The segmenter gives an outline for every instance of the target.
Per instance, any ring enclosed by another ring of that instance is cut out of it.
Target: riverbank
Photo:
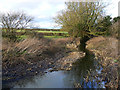
[[[80,44],[80,40],[79,38],[75,39],[71,38],[49,39],[43,38],[28,38],[24,40],[19,42],[8,42],[7,40],[3,39],[2,48],[3,53],[2,66],[2,76],[3,86],[8,83],[21,80],[29,76],[30,77],[34,76],[38,74],[43,75],[45,72],[46,74],[45,70],[51,68],[49,71],[49,72],[61,70],[71,70],[72,66],[73,63],[85,56],[85,53],[81,51],[78,51],[78,47]],[[101,64],[103,68],[101,74],[100,73],[98,77],[102,77],[102,80],[108,82],[104,85],[107,87],[116,88],[118,87],[119,80],[118,75],[119,74],[117,69],[120,67],[120,63],[119,59],[120,57],[118,54],[118,40],[114,38],[108,37],[96,37],[91,39],[85,44],[87,44],[86,48],[90,51],[91,51],[95,54],[96,60],[100,60],[100,64]],[[88,62],[84,65],[87,67]],[[86,59],[90,59],[89,57]],[[82,65],[81,61],[79,64],[81,63]],[[93,62],[93,57],[92,60]]]
[[[37,39],[39,38],[28,38],[24,40],[19,42],[8,42],[7,39],[3,39],[2,48],[3,53],[2,66],[2,77],[3,85],[7,83],[14,82],[29,76],[33,76],[39,74],[44,74],[45,69],[54,68],[50,71],[57,70],[70,70],[70,66],[71,67],[73,62],[74,62],[82,57],[86,56],[85,55],[83,52],[79,52],[77,48],[77,47],[80,43],[78,42],[81,41],[76,39],[74,40],[71,38],[52,39],[47,39],[43,38]],[[74,46],[76,47],[73,47]]]
[[[91,51],[95,54],[96,58],[101,58],[101,61],[100,62],[103,67],[102,74],[101,72],[101,77],[103,77],[102,81],[103,80],[104,81],[105,80],[107,81],[106,86],[108,88],[118,88],[119,84],[120,85],[119,81],[120,81],[118,68],[120,68],[120,56],[118,52],[118,48],[119,48],[118,44],[118,40],[114,38],[108,37],[104,37],[100,36],[102,37],[97,37],[93,38],[88,41],[87,41],[86,45],[87,44],[86,48]]]

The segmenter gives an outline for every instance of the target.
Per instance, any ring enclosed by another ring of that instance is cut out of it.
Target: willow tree
[[[98,22],[102,20],[104,14],[104,10],[102,10],[106,7],[105,6],[103,3],[99,2],[68,2],[64,3],[66,4],[66,9],[59,12],[57,16],[54,18],[55,22],[62,26],[62,28],[61,29],[65,31],[69,31],[67,32],[71,35],[69,36],[76,37],[80,37],[81,39],[81,41],[85,42],[90,38],[93,36],[99,35],[97,34],[99,33],[103,33],[105,32],[101,32],[97,31],[98,25],[100,28],[101,24],[101,23]]]

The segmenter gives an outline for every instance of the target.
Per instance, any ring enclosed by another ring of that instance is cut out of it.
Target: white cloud
[[[60,28],[60,26],[57,26],[59,25],[53,22],[40,22],[38,23],[34,23],[33,27],[34,25],[34,27],[45,28]]]
[[[50,27],[54,27],[55,25],[55,24],[52,19],[54,17],[57,15],[57,12],[63,9],[65,9],[65,5],[64,2],[66,1],[70,1],[68,0],[0,0],[0,11],[5,12],[13,10],[14,11],[18,11],[22,10],[26,12],[26,13],[35,17],[36,19],[35,18],[36,23],[42,27],[46,27],[44,28]],[[110,5],[110,6],[107,11],[107,14],[113,14],[111,15],[116,16],[117,12],[118,14],[118,8],[117,10],[118,6],[117,5],[119,0],[115,1],[112,0],[112,1],[114,4]],[[114,8],[111,7],[115,6],[114,7]],[[107,1],[110,1],[111,2],[110,0]]]
[[[9,11],[5,8],[4,7],[1,3],[0,6],[0,11],[2,12],[4,12]]]
[[[0,0],[0,10],[1,12],[5,11],[3,12],[14,11],[24,11],[29,15],[31,15],[35,17],[36,19],[35,18],[36,23],[41,24],[40,26],[43,27],[54,27],[55,24],[52,24],[55,22],[52,22],[52,19],[53,15],[56,15],[56,12],[62,9],[64,9],[63,5],[64,3],[63,4],[62,0],[55,1],[51,0],[43,0],[45,1],[41,0]]]
[[[110,0],[112,1],[108,0],[109,5],[107,6],[106,11],[107,15],[111,15],[113,18],[118,16],[118,4],[119,0],[113,1],[115,0]]]

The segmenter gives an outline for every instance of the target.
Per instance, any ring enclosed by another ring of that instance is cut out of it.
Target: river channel
[[[100,60],[96,60],[94,54],[91,52],[87,50],[84,52],[86,52],[86,56],[78,60],[74,63],[73,64],[72,69],[69,71],[65,71],[63,70],[50,72],[48,71],[52,68],[46,70],[44,75],[38,75],[22,80],[9,84],[10,87],[13,88],[73,88],[77,87],[86,88],[106,88],[104,87],[105,85],[105,81],[102,81],[100,76],[102,68],[102,66],[97,62]]]

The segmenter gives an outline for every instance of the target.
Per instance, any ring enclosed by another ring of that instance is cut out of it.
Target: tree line
[[[59,14],[54,18],[55,22],[61,25],[62,26],[62,30],[68,31],[69,34],[73,37],[79,37],[82,39],[80,40],[84,42],[84,43],[91,38],[95,36],[99,36],[100,35],[105,36],[109,36],[113,33],[112,32],[111,26],[119,20],[120,20],[120,17],[119,16],[112,19],[111,16],[108,15],[108,16],[105,15],[105,11],[104,9],[108,6],[103,3],[99,1],[97,2],[68,2],[64,3],[66,4],[66,9],[59,12]],[[115,30],[116,31],[119,29]]]
[[[105,11],[104,8],[108,6],[99,1],[96,2],[65,2],[66,8],[65,10],[60,11],[56,17],[54,18],[55,22],[62,26],[61,29],[62,30],[67,31],[71,37],[80,37],[81,39],[81,41],[85,42],[91,38],[95,36],[100,36],[98,35],[107,36],[113,36],[118,37],[117,32],[118,34],[118,28],[115,27],[118,27],[116,23],[120,20],[120,16],[116,17],[112,19],[111,16],[108,15],[108,16],[105,15]],[[5,29],[2,34],[13,39],[14,38],[16,37],[16,33],[15,35],[16,29],[20,29],[22,30],[28,27],[29,25],[34,19],[32,16],[30,16],[23,12],[10,12],[6,13],[1,13],[0,16],[0,24],[2,28],[6,28]],[[116,35],[113,35],[114,34]]]

